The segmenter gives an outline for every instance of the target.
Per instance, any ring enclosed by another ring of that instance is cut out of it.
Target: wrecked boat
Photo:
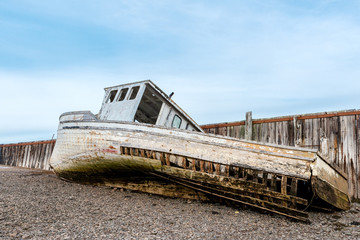
[[[50,160],[51,167],[58,176],[66,180],[123,188],[167,196],[203,200],[217,200],[236,205],[244,205],[304,221],[308,220],[307,208],[312,208],[349,210],[347,175],[315,150],[295,147],[266,144],[204,133],[200,126],[190,117],[166,94],[151,81],[147,80],[105,88],[105,96],[99,113],[95,115],[89,111],[68,112],[61,115],[58,129],[56,145]]]

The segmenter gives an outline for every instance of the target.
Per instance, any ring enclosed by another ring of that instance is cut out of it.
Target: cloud
[[[246,111],[252,110],[254,117],[264,117],[321,111],[355,108],[359,105],[358,95],[360,71],[358,67],[360,60],[360,20],[358,14],[359,4],[354,1],[259,1],[196,1],[100,1],[96,0],[78,1],[4,1],[0,3],[0,13],[3,17],[0,21],[0,29],[4,35],[0,40],[0,82],[2,89],[0,99],[2,103],[0,135],[24,131],[29,137],[32,131],[46,133],[55,131],[59,115],[66,111],[89,109],[95,113],[99,110],[105,87],[138,80],[151,79],[167,93],[175,91],[174,100],[199,123],[243,120]]]

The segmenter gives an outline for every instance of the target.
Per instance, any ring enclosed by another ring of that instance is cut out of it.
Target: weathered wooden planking
[[[0,147],[0,164],[4,164],[3,157],[3,147]]]
[[[252,140],[252,135],[253,137],[252,130],[252,112],[248,112],[246,113],[245,130],[245,139],[248,140]]]
[[[355,190],[354,198],[359,199],[360,199],[360,182],[359,184],[360,178],[360,115],[356,115],[355,117],[355,121],[356,139],[356,162],[357,166],[355,175],[356,179],[356,183]]]
[[[341,144],[340,151],[339,150],[340,167],[342,167],[344,171],[348,173],[349,177],[348,181],[349,185],[349,195],[353,196],[358,195],[355,193],[357,182],[357,178],[356,174],[358,167],[356,156],[357,156],[356,151],[357,151],[356,146],[356,139],[355,120],[355,116],[340,116]]]
[[[313,123],[312,132],[312,141],[313,149],[319,149],[320,145],[320,140],[321,136],[320,132],[320,120],[319,118],[317,119],[312,119],[312,125]]]
[[[349,174],[349,193],[352,198],[360,200],[360,111],[351,111],[347,111],[290,116],[277,118],[261,119],[253,120],[252,135],[252,140],[259,142],[277,144],[291,146],[297,146],[315,149],[320,149],[320,142],[322,138],[326,138],[328,146],[327,155],[328,161],[337,165],[344,171]],[[228,126],[229,130],[227,136],[245,139],[245,136],[240,134],[240,131],[235,130],[245,126],[244,121],[239,122],[214,124],[204,126],[205,130],[212,131],[210,127],[214,128],[218,126]]]
[[[48,141],[44,141],[23,143],[11,144],[6,144],[0,145],[0,164],[23,167],[43,169],[48,170],[50,169],[49,164],[49,160],[55,144],[55,140],[50,140]]]
[[[271,170],[276,173],[308,179],[310,175],[309,166],[308,164],[314,159],[315,153],[286,147],[278,148],[274,146],[265,146],[254,143],[238,141],[227,138],[216,138],[213,144],[208,143],[214,141],[214,137],[193,132],[186,132],[164,129],[160,128],[155,130],[146,126],[132,124],[128,124],[120,123],[109,123],[108,125],[113,130],[92,136],[91,141],[96,142],[96,146],[90,143],[85,149],[83,142],[89,141],[88,135],[84,128],[67,130],[67,126],[64,122],[64,131],[58,131],[63,140],[67,142],[66,147],[62,149],[57,149],[57,154],[51,156],[58,161],[52,164],[53,166],[61,159],[62,166],[65,166],[71,156],[75,153],[88,153],[95,149],[108,149],[108,143],[102,139],[106,138],[111,139],[112,152],[119,148],[116,146],[121,143],[131,144],[131,148],[142,148],[153,149],[154,145],[153,138],[156,137],[156,147],[163,152],[169,151],[169,145],[171,153],[192,158],[198,158],[215,163],[232,164],[238,167],[252,166],[252,168],[265,171]],[[86,122],[86,127],[89,123],[93,129],[101,129],[101,123],[95,122]],[[96,132],[89,129],[85,128],[92,133]],[[276,170],[272,165],[276,163]],[[65,146],[64,143],[56,146],[61,146]],[[76,135],[79,130],[81,135]],[[104,146],[98,144],[104,142]],[[133,130],[136,134],[132,134]],[[58,155],[61,154],[61,158]]]
[[[320,122],[320,128],[323,133],[324,137],[328,140],[329,144],[329,146],[328,153],[329,151],[328,159],[332,162],[338,165],[339,163],[338,156],[338,152],[339,132],[339,117],[333,117],[331,118],[322,118]]]

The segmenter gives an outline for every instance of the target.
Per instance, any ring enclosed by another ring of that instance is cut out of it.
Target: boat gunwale
[[[71,111],[62,113],[59,117],[59,121],[62,117],[70,115],[83,114],[90,114],[94,116],[96,115],[94,114],[89,110],[83,110],[81,111]],[[63,122],[65,121],[60,121]]]

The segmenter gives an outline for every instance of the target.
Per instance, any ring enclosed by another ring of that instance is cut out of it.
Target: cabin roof
[[[164,95],[168,98],[170,97],[164,92],[154,83],[149,79],[147,80],[145,80],[134,82],[123,84],[112,86],[104,88],[105,91],[110,89],[115,88],[123,87],[131,85],[147,83],[150,85],[159,92],[163,95]]]

